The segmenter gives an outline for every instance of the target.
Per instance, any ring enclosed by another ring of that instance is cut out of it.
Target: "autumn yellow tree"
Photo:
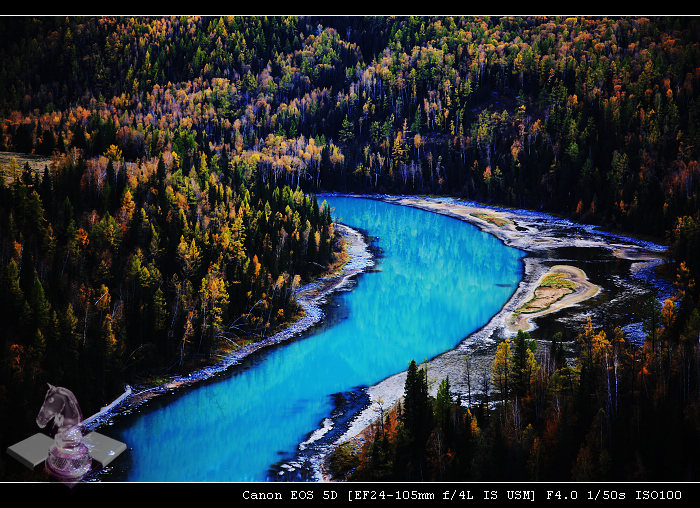
[[[491,369],[491,375],[493,386],[498,389],[501,395],[501,401],[505,402],[510,392],[511,386],[510,380],[512,375],[513,363],[512,341],[508,338],[498,344]]]
[[[210,266],[206,276],[202,280],[199,293],[201,314],[202,321],[201,326],[200,348],[204,346],[206,355],[209,356],[211,347],[216,337],[221,331],[223,327],[223,320],[226,309],[229,302],[229,296],[218,264],[214,263]]]

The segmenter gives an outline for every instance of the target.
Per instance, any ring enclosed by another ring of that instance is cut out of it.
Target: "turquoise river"
[[[406,369],[411,359],[421,362],[457,346],[462,339],[487,323],[511,297],[521,280],[523,252],[509,247],[470,224],[446,216],[371,199],[342,196],[322,196],[334,208],[333,217],[348,226],[363,229],[379,252],[376,268],[358,276],[353,290],[334,294],[335,318],[282,345],[264,349],[212,379],[148,401],[131,414],[118,417],[104,432],[126,443],[129,449],[115,462],[115,480],[159,482],[242,481],[267,481],[271,465],[294,456],[298,446],[334,409],[333,394],[371,385]]]

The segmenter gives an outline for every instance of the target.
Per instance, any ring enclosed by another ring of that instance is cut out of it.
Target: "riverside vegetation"
[[[265,335],[294,317],[293,289],[333,263],[334,233],[329,211],[312,197],[321,190],[449,195],[501,205],[544,210],[665,242],[670,246],[667,270],[678,292],[662,305],[651,300],[646,311],[647,342],[637,350],[616,330],[598,330],[591,324],[576,337],[537,337],[554,345],[547,361],[530,350],[523,336],[499,346],[491,384],[501,403],[491,409],[487,390],[470,410],[454,401],[446,384],[431,408],[414,373],[395,428],[389,424],[354,477],[433,478],[549,478],[697,479],[698,431],[700,293],[698,289],[700,222],[698,149],[700,57],[697,18],[589,17],[249,17],[25,17],[0,19],[0,151],[48,157],[43,172],[10,160],[0,176],[0,432],[3,448],[26,436],[46,381],[71,386],[88,413],[115,395],[125,382],[208,360],[218,343]],[[575,342],[576,361],[564,363],[559,352],[563,341]]]

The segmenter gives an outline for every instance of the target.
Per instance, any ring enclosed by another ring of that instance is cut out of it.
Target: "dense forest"
[[[380,442],[384,448],[371,456],[383,473],[364,467],[366,475],[431,478],[485,477],[509,463],[513,476],[642,477],[663,474],[697,477],[697,461],[683,455],[698,438],[698,365],[700,241],[700,143],[700,24],[695,17],[247,17],[0,17],[0,151],[40,155],[50,160],[42,173],[16,162],[1,168],[0,181],[0,431],[3,447],[25,436],[47,381],[74,387],[82,404],[99,407],[135,376],[168,371],[211,356],[218,345],[264,336],[296,316],[292,290],[333,264],[338,245],[329,210],[313,196],[322,191],[448,195],[506,206],[542,210],[667,243],[678,292],[669,304],[650,309],[649,341],[638,351],[615,330],[581,330],[576,364],[531,361],[527,380],[506,364],[501,379],[520,379],[498,388],[502,401],[492,413],[486,400],[469,410],[455,403],[445,385],[436,410],[422,398],[415,411],[410,397]],[[627,457],[653,431],[668,437],[645,456]],[[668,449],[679,449],[678,469],[655,470],[655,460]],[[507,347],[523,362],[525,337]],[[473,463],[477,447],[489,451],[490,464]],[[607,390],[613,364],[616,392]],[[416,411],[431,417],[413,424]],[[572,440],[583,431],[585,444]]]
[[[700,329],[700,314],[696,307],[690,319],[679,327],[673,301],[669,300],[662,308],[648,314],[650,339],[640,348],[627,341],[619,327],[611,330],[595,329],[590,322],[574,339],[578,354],[574,362],[567,361],[562,333],[552,336],[546,350],[537,353],[537,342],[526,332],[519,332],[515,340],[507,339],[500,343],[490,371],[479,377],[473,374],[472,388],[465,400],[451,393],[449,377],[441,380],[435,397],[428,396],[428,371],[410,363],[403,398],[396,407],[385,408],[358,452],[350,441],[342,444],[329,456],[328,467],[335,480],[368,481],[638,481],[690,482],[698,480],[697,448],[700,444],[700,418],[698,333]]]

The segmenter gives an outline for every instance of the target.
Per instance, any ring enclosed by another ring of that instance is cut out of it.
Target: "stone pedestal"
[[[82,437],[83,448],[72,453],[54,449],[55,440],[42,433],[38,433],[7,448],[8,454],[30,469],[34,469],[46,461],[46,466],[49,471],[55,471],[59,476],[61,470],[65,469],[66,465],[63,461],[82,460],[81,464],[77,464],[73,469],[81,472],[80,477],[90,470],[90,462],[97,462],[92,467],[105,467],[126,450],[126,444],[96,432],[92,432]],[[54,450],[49,459],[49,453],[53,448]],[[86,455],[91,461],[83,459]]]

